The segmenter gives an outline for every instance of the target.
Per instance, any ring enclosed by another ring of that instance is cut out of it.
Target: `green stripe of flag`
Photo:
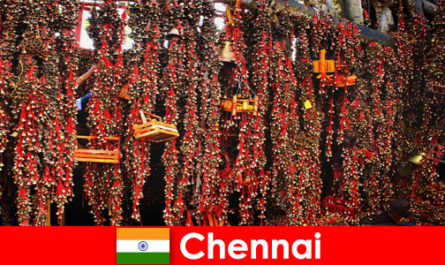
[[[116,255],[116,263],[119,264],[169,264],[170,258],[170,254],[167,252],[136,252],[132,253],[128,252],[118,252]]]

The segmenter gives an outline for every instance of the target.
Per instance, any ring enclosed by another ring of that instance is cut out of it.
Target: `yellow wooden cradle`
[[[325,56],[327,51],[323,48],[320,52],[320,60],[314,60],[313,65],[314,73],[318,73],[321,74],[316,77],[320,79],[324,78],[322,81],[324,85],[328,86],[343,87],[355,85],[357,80],[357,75],[349,75],[345,73],[341,73],[346,69],[347,65],[338,65],[337,67],[334,60],[326,60]],[[333,75],[326,75],[329,73],[333,73]]]
[[[326,54],[326,50],[324,49],[323,48],[320,52],[320,60],[314,60],[313,63],[313,72],[316,73],[323,74],[330,73],[334,73],[335,71],[335,61],[333,60],[326,60],[325,56]]]
[[[252,99],[241,99],[237,97],[239,96],[234,96],[231,98],[223,98],[221,101],[221,108],[225,111],[230,112],[232,116],[234,116],[238,113],[247,112],[252,112],[255,117],[257,115],[258,107],[258,99],[256,96]]]
[[[324,80],[324,84],[328,86],[343,87],[355,85],[357,80],[357,76],[355,75],[336,74],[333,76],[326,76],[328,77]]]
[[[134,125],[133,127],[135,134],[136,139],[149,142],[159,142],[168,141],[179,137],[179,134],[175,125],[162,122],[162,118],[158,116],[144,111],[140,111],[141,117],[143,123]],[[146,115],[150,116],[151,120],[147,121]]]
[[[79,162],[105,163],[110,163],[115,164],[119,163],[120,157],[120,137],[104,137],[105,140],[109,141],[113,141],[117,142],[116,147],[110,150],[102,149],[88,149],[83,147],[75,149],[74,158]],[[82,139],[90,141],[98,138],[94,136],[77,136],[77,139]]]

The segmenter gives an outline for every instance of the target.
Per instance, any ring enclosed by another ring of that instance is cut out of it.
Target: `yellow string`
[[[227,22],[228,20],[227,24],[229,25],[233,25],[233,20],[231,14],[230,8],[227,7],[226,10]]]

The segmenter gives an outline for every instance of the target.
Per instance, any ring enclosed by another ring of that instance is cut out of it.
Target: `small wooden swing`
[[[105,140],[110,141],[116,141],[116,146],[113,150],[99,149],[96,150],[92,149],[81,148],[75,149],[74,158],[79,162],[105,163],[118,164],[120,159],[120,137],[104,137]],[[98,138],[94,136],[77,136],[76,139],[82,139],[90,141]]]
[[[325,85],[329,86],[342,87],[350,86],[355,85],[357,80],[357,76],[355,74],[351,75],[337,73],[337,68],[333,76],[327,76],[325,80],[323,81]],[[342,65],[338,67],[341,68],[339,69],[346,68],[346,65]]]
[[[315,73],[319,73],[321,78],[322,75],[326,75],[326,73],[334,73],[335,71],[335,64],[334,60],[327,60],[325,59],[326,51],[327,50],[323,49],[320,52],[320,60],[314,60],[313,63],[313,72]]]
[[[223,111],[230,112],[232,116],[236,116],[238,112],[239,113],[253,113],[254,116],[256,116],[258,111],[258,100],[257,96],[253,96],[255,97],[249,99],[245,98],[239,98],[241,91],[242,80],[238,80],[238,89],[235,94],[235,95],[231,97],[232,98],[226,97],[221,99],[220,105]],[[254,95],[254,92],[249,88],[251,94]]]
[[[357,75],[349,75],[345,73],[338,73],[341,72],[346,72],[347,65],[336,65],[334,60],[326,60],[325,58],[326,52],[325,48],[320,51],[320,60],[313,61],[314,73],[318,73],[321,74],[316,77],[319,79],[323,78],[323,84],[328,86],[343,87],[355,85],[357,79]],[[333,73],[333,75],[327,75],[327,73]]]
[[[239,99],[236,95],[231,98],[223,98],[221,101],[221,108],[225,111],[230,112],[232,116],[234,116],[238,113],[248,112],[252,112],[255,117],[257,115],[258,107],[258,99],[256,96],[252,99]]]
[[[180,136],[175,125],[162,122],[162,118],[158,116],[141,110],[140,113],[143,124],[137,124],[132,126],[135,132],[136,139],[149,142],[162,142],[171,140]],[[146,115],[150,116],[151,120],[147,121]]]

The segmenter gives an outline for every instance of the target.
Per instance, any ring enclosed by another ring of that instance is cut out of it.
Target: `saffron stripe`
[[[170,262],[170,254],[168,253],[134,253],[120,252],[116,254],[116,263],[119,264],[169,264]]]
[[[116,231],[116,239],[119,240],[169,240],[170,235],[169,230],[169,228],[117,228]]]

